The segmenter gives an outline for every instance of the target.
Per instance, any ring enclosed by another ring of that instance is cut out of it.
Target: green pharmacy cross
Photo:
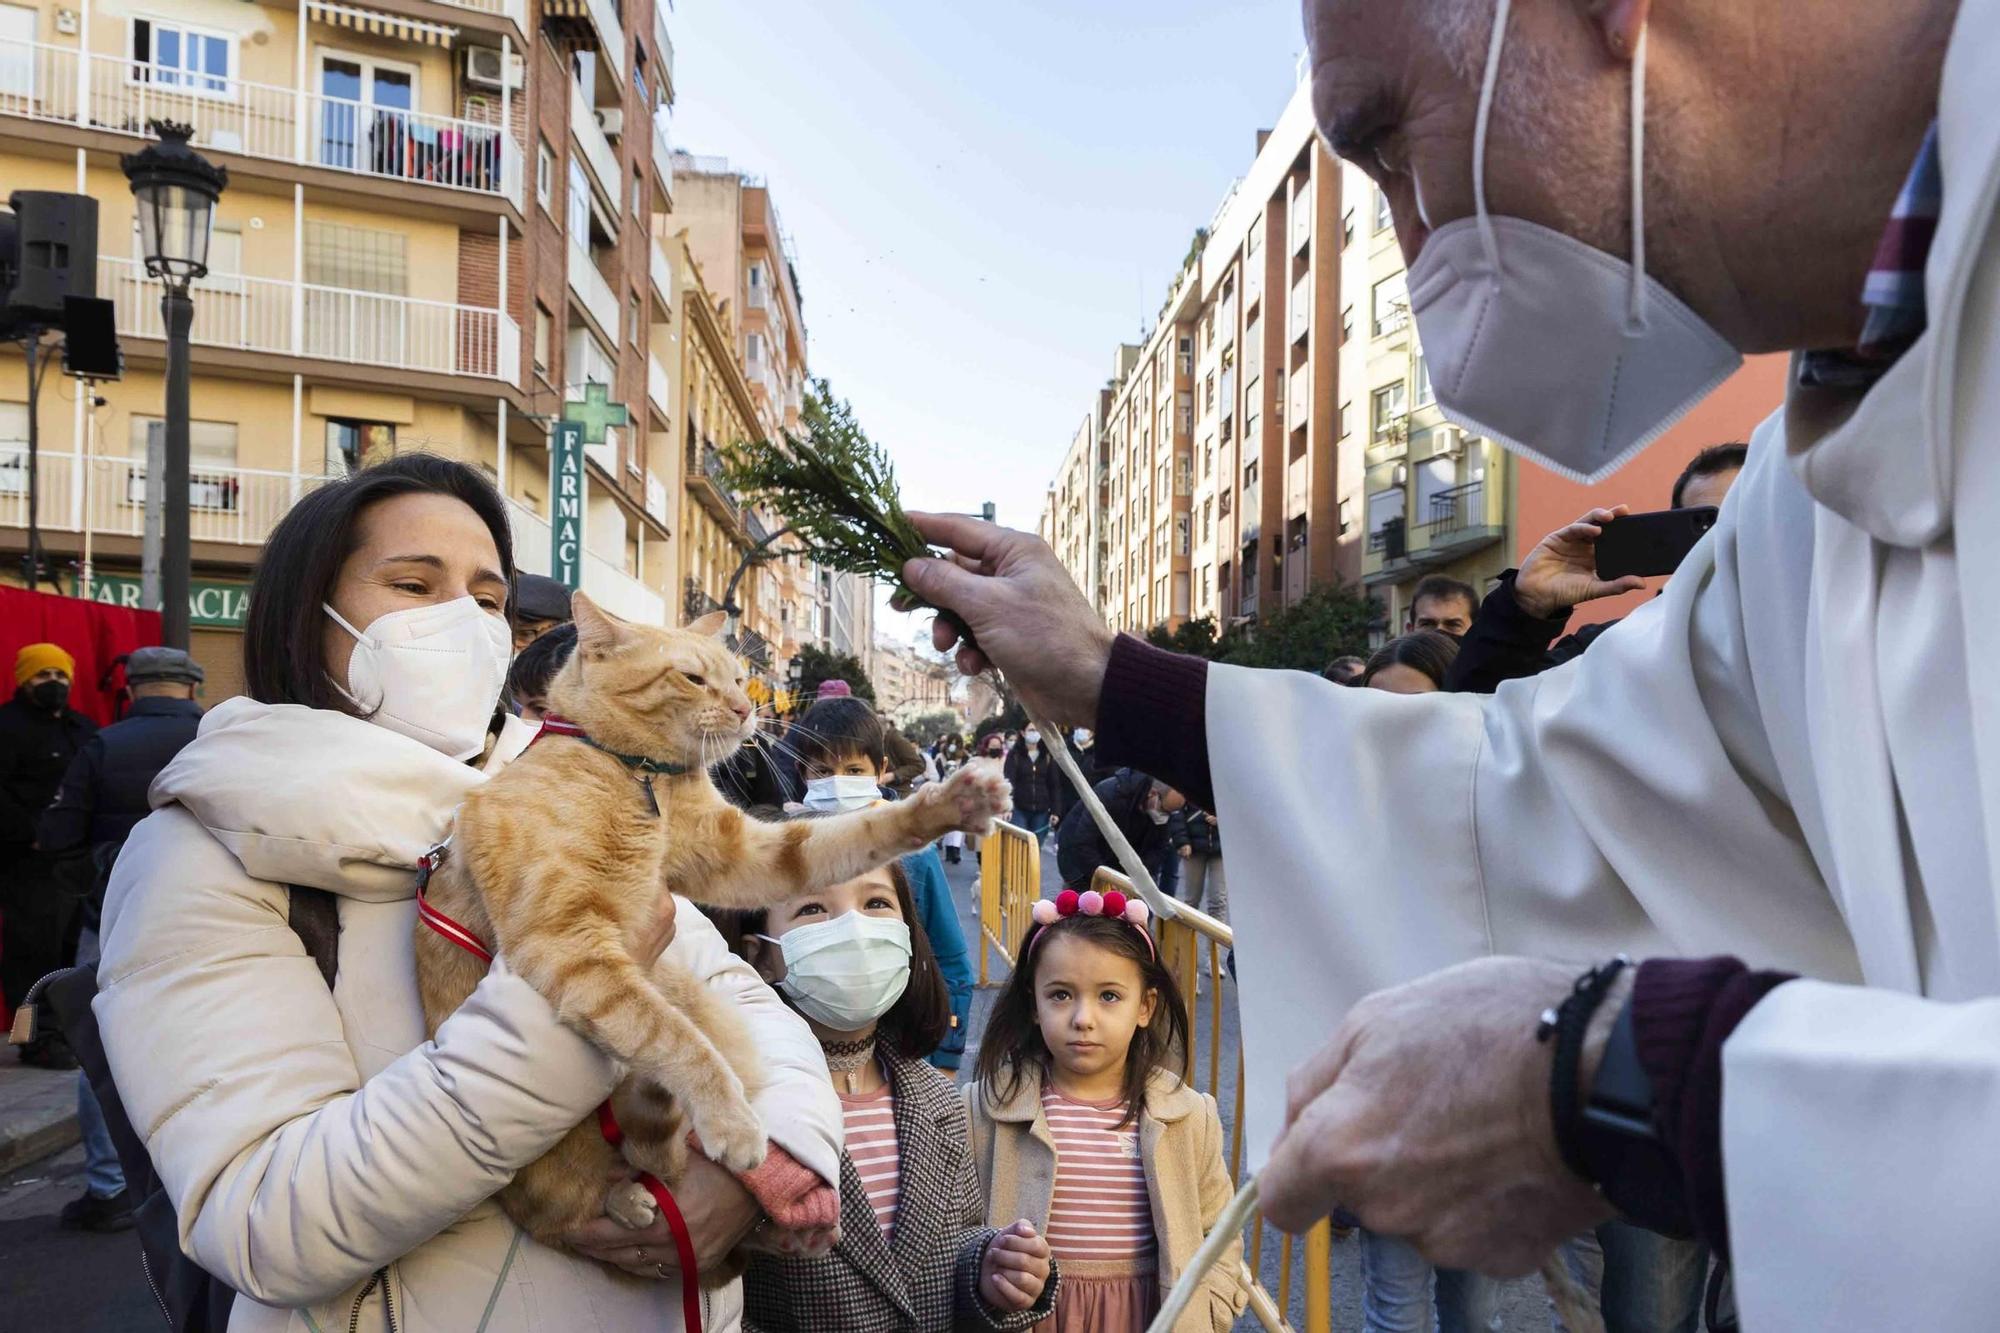
[[[607,426],[626,426],[631,418],[627,405],[608,401],[609,387],[592,381],[584,386],[584,397],[582,401],[571,400],[564,404],[562,415],[564,421],[581,423],[583,430],[583,440],[586,445],[603,444]]]

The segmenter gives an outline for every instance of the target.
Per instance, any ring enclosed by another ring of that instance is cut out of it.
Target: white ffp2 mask
[[[779,947],[787,972],[777,985],[805,1016],[836,1032],[856,1032],[876,1021],[901,997],[908,985],[912,966],[912,938],[909,926],[901,920],[872,917],[856,910],[827,920],[797,927],[780,937],[761,936]]]
[[[1573,479],[1594,482],[1609,474],[1665,431],[1740,366],[1742,357],[1700,317],[1645,272],[1642,175],[1644,119],[1645,35],[1641,33],[1634,55],[1631,102],[1631,262],[1524,219],[1488,215],[1484,188],[1485,142],[1511,0],[1498,0],[1475,123],[1473,166],[1475,216],[1449,222],[1430,234],[1409,274],[1409,297],[1438,405],[1448,419]]]
[[[458,761],[479,754],[505,680],[511,654],[511,633],[504,618],[490,613],[468,595],[446,603],[407,608],[378,617],[361,632],[325,603],[323,610],[356,641],[348,662],[346,694],[370,721],[418,741]]]
[[[882,800],[881,789],[872,777],[843,775],[813,779],[807,782],[803,803],[809,810],[845,812],[867,808]]]

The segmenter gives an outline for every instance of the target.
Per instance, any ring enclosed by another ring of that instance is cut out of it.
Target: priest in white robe
[[[919,519],[956,560],[912,562],[908,582],[971,627],[960,667],[998,666],[1041,717],[1096,728],[1100,755],[1153,772],[1219,813],[1231,872],[1254,1148],[1272,1217],[1297,1227],[1341,1204],[1448,1264],[1518,1272],[1614,1203],[1644,1212],[1645,1150],[1579,1152],[1615,1060],[1645,1073],[1634,1137],[1652,1142],[1657,1206],[1728,1251],[1747,1330],[1987,1330],[2000,1316],[2000,645],[2000,214],[2000,0],[1819,0],[1778,6],[1727,0],[1307,0],[1315,107],[1325,139],[1385,190],[1411,270],[1411,297],[1441,406],[1463,423],[1577,475],[1599,475],[1657,435],[1747,352],[1794,350],[1794,388],[1762,428],[1717,524],[1658,597],[1562,668],[1477,696],[1402,697],[1181,658],[1107,631],[1038,540],[964,519]],[[1566,1040],[1575,1077],[1551,1078]]]

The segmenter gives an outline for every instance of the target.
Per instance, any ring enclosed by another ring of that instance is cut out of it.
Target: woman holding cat
[[[925,1061],[948,1029],[949,997],[921,924],[901,862],[892,864],[820,893],[800,895],[764,912],[718,912],[725,936],[806,1018],[821,1042],[843,1106],[847,1145],[841,1160],[841,1239],[825,1257],[753,1256],[745,1281],[749,1328],[757,1333],[941,1333],[964,1328],[1027,1329],[1051,1312],[1058,1284],[1048,1244],[1027,1221],[987,1227],[968,1140],[965,1108],[947,1077]]]
[[[108,890],[97,1013],[124,1107],[154,1160],[190,1257],[237,1291],[231,1333],[351,1327],[493,1332],[681,1330],[680,1277],[666,1226],[630,1232],[603,1218],[560,1250],[523,1236],[490,1197],[598,1107],[621,1072],[500,960],[428,1042],[411,957],[416,861],[445,834],[463,797],[521,750],[533,729],[493,718],[510,649],[506,612],[514,565],[503,501],[474,468],[418,453],[311,490],[273,532],[254,585],[245,646],[246,697],[222,703],[154,786],[155,813],[133,833]],[[816,1040],[696,912],[686,911],[651,940],[737,1008],[766,1062],[766,1084],[753,1103],[774,1147],[756,1195],[699,1156],[676,1191],[706,1268],[774,1207],[802,1228],[832,1224],[842,1122]],[[707,1292],[709,1330],[736,1326],[740,1286]]]

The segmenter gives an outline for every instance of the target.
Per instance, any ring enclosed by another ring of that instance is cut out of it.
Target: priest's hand
[[[1495,958],[1471,962],[1368,997],[1352,1009],[1328,1045],[1290,1077],[1286,1129],[1262,1175],[1263,1211],[1279,1227],[1299,1232],[1342,1205],[1371,1230],[1407,1238],[1434,1264],[1509,1277],[1531,1272],[1560,1241],[1612,1216],[1601,1196],[1563,1164],[1554,1141],[1550,1107],[1551,1048],[1535,1039],[1536,1016],[1568,995],[1577,969],[1531,959]],[[1582,1077],[1587,1087],[1630,979],[1629,970],[1603,1006],[1585,1044]]]
[[[1608,581],[1596,577],[1595,548],[1604,523],[1629,514],[1629,506],[1593,509],[1576,521],[1544,537],[1521,562],[1514,583],[1514,598],[1526,614],[1544,620],[1587,601],[1646,588],[1645,580],[1634,574]]]
[[[933,625],[933,642],[941,653],[957,647],[956,662],[963,674],[974,675],[992,665],[1003,671],[1031,715],[1063,726],[1095,726],[1099,694],[1115,636],[1077,588],[1050,548],[1035,536],[966,517],[912,512],[909,517],[926,540],[951,549],[950,559],[915,559],[904,566],[904,579],[920,597],[961,617],[978,642],[976,647],[961,642],[960,632],[942,617]]]

